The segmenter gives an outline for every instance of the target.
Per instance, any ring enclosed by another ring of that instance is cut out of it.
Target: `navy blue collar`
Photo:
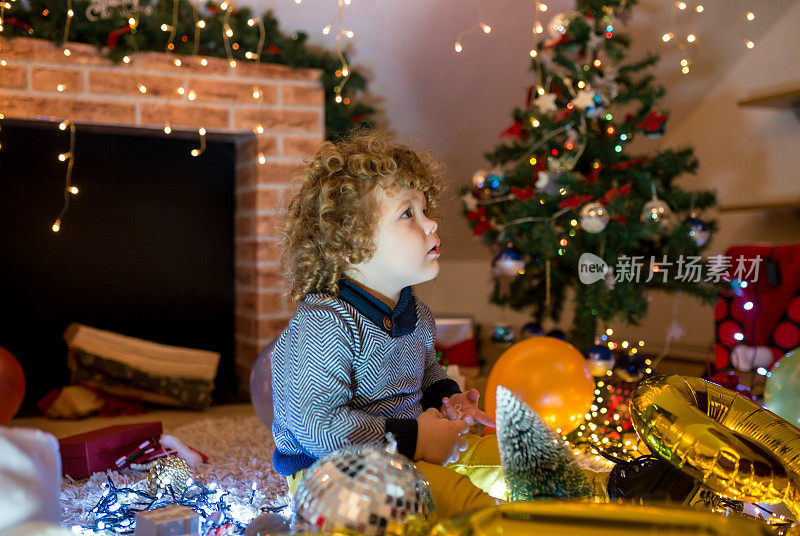
[[[393,310],[385,303],[357,285],[343,278],[339,282],[339,297],[351,305],[370,320],[383,331],[393,337],[399,337],[413,332],[417,323],[417,317],[414,297],[410,286],[402,289],[397,305]]]

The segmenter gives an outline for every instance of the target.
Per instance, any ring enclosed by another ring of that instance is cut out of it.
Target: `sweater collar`
[[[343,278],[339,282],[339,297],[351,305],[370,320],[383,331],[393,337],[399,337],[413,332],[417,322],[417,315],[411,287],[406,287],[402,290],[397,304],[393,310],[385,303],[357,285]]]

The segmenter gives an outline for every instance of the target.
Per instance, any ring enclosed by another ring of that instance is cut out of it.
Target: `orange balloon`
[[[550,337],[539,336],[529,338],[515,344],[503,353],[492,369],[488,378],[486,394],[486,412],[495,418],[495,393],[498,385],[503,385],[536,411],[552,429],[566,433],[572,430],[583,420],[593,401],[595,387],[587,361],[575,347],[564,341]]]
[[[0,425],[5,423],[15,415],[22,403],[25,391],[25,380],[23,371],[19,363],[13,355],[5,349],[0,346],[0,394]]]

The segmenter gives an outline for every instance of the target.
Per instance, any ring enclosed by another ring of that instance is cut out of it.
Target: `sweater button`
[[[385,317],[383,320],[383,325],[387,331],[391,331],[392,329],[392,322],[390,318],[389,317]]]

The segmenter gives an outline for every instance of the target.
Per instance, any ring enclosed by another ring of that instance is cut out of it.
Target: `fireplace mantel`
[[[0,39],[0,58],[7,61],[0,69],[0,118],[28,120],[70,121],[76,124],[112,125],[150,129],[170,127],[174,131],[197,131],[202,127],[210,133],[250,133],[245,142],[237,144],[235,231],[235,262],[236,368],[240,390],[247,390],[250,370],[259,350],[283,329],[294,307],[287,300],[278,267],[278,228],[291,195],[290,180],[301,170],[303,161],[324,138],[324,95],[317,69],[296,69],[282,65],[240,62],[233,68],[226,59],[150,52],[136,54],[130,63],[113,64],[89,44],[67,43],[71,55],[65,56],[61,47],[37,38]]]

